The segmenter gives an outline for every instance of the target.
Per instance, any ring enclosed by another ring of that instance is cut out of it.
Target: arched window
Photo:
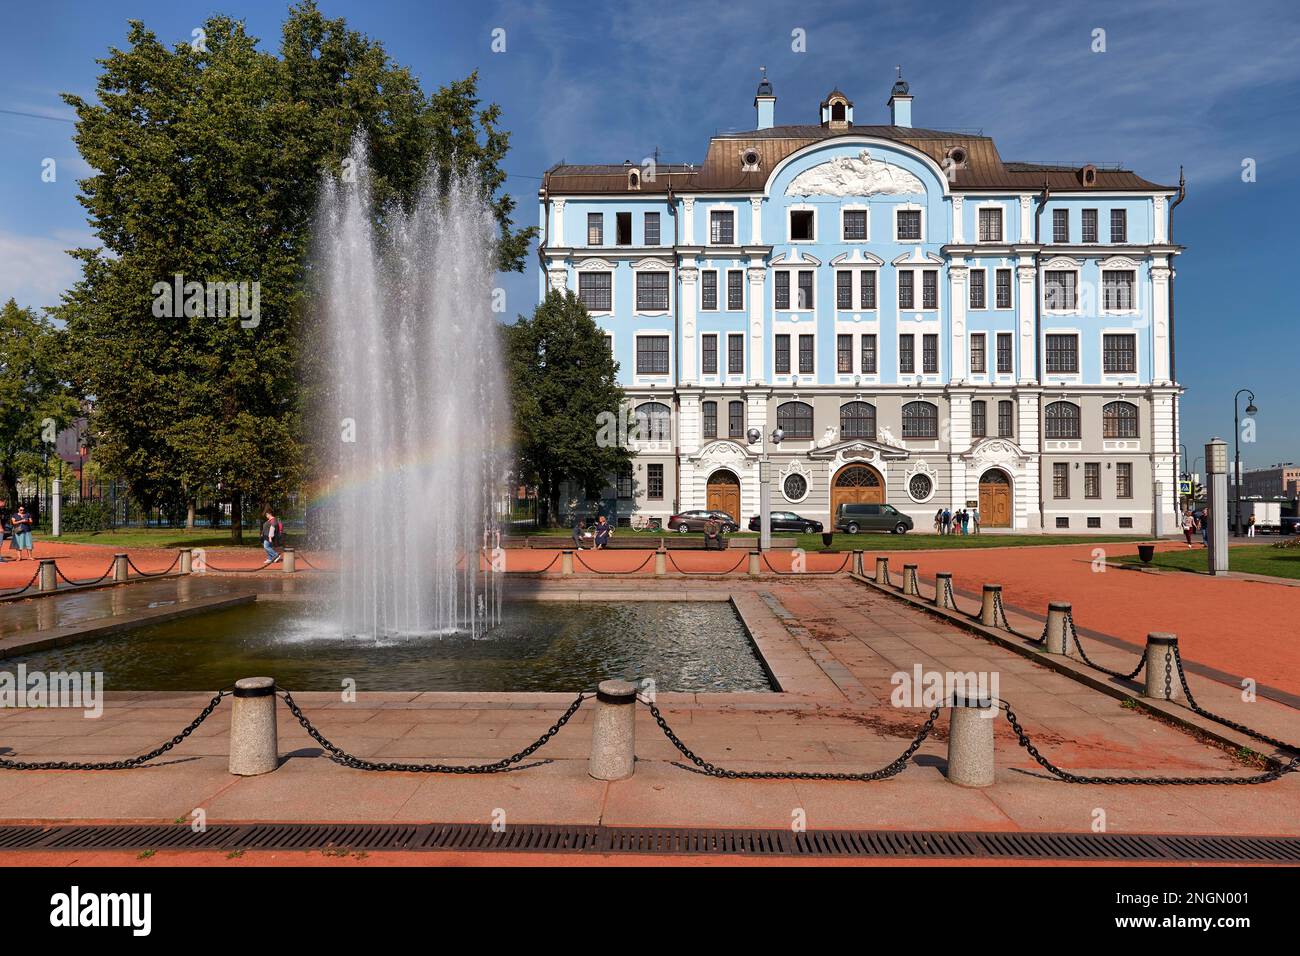
[[[813,410],[811,405],[803,402],[792,401],[781,404],[777,410],[777,423],[784,433],[784,437],[788,439],[811,439],[813,435]]]
[[[636,408],[635,415],[637,422],[640,441],[668,441],[671,437],[671,410],[667,405],[656,402],[648,402],[640,405]]]
[[[1139,437],[1138,424],[1138,409],[1134,404],[1122,401],[1115,401],[1105,405],[1103,409],[1103,437],[1107,439],[1118,439],[1135,438]]]
[[[876,410],[874,406],[868,403],[860,401],[852,401],[841,406],[840,413],[840,435],[841,439],[857,438],[874,440],[876,436]]]
[[[902,438],[907,439],[925,439],[938,437],[938,409],[933,403],[919,401],[914,401],[904,405],[902,411]]]
[[[1063,400],[1048,405],[1045,410],[1045,434],[1046,438],[1065,439],[1077,439],[1081,437],[1080,424],[1080,407],[1074,404]]]

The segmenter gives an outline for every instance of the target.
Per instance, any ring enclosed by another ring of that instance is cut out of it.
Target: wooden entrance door
[[[983,474],[980,479],[979,488],[979,499],[980,521],[982,527],[999,528],[1011,528],[1011,481],[1005,472],[995,469]]]
[[[707,509],[728,512],[737,522],[741,524],[740,505],[740,483],[738,478],[733,472],[722,470],[710,475],[707,485]]]
[[[850,464],[841,469],[836,475],[832,484],[831,505],[831,522],[833,523],[842,503],[884,503],[885,499],[884,485],[878,472],[872,467],[862,464]]]

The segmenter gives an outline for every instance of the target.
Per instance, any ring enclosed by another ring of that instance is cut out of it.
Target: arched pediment
[[[1080,260],[1066,256],[1055,256],[1043,263],[1041,267],[1043,271],[1068,270],[1077,270],[1081,268],[1082,264]]]
[[[587,258],[580,261],[575,265],[575,269],[580,271],[585,270],[611,270],[615,268],[615,265],[604,259],[598,258]]]
[[[791,197],[826,196],[949,195],[949,183],[940,165],[926,153],[898,141],[863,135],[849,134],[819,140],[791,153],[775,165],[766,182],[764,191],[767,196],[779,195]]]
[[[757,458],[757,453],[752,453],[735,441],[724,439],[719,439],[707,443],[700,448],[697,453],[687,457],[691,460],[707,466],[746,465]]]
[[[833,196],[842,197],[888,195],[923,195],[927,190],[918,175],[874,155],[864,147],[856,156],[837,156],[803,170],[794,177],[785,190],[786,196]]]
[[[965,460],[983,464],[997,464],[1018,465],[1025,461],[1027,456],[1016,442],[1006,438],[990,437],[975,442],[961,457]]]
[[[897,266],[914,265],[930,265],[941,266],[945,264],[944,258],[931,252],[924,252],[918,244],[912,250],[893,259],[892,264]]]

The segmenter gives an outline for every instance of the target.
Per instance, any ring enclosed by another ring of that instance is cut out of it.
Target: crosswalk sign
[[[1179,480],[1179,495],[1184,496],[1190,496],[1192,493],[1192,482],[1189,480]]]

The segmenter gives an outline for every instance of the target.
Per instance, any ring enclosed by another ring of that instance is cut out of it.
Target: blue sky
[[[638,161],[659,147],[663,161],[700,161],[713,132],[754,126],[752,101],[759,63],[767,66],[777,94],[777,123],[816,122],[816,104],[835,85],[851,96],[859,123],[885,122],[888,90],[898,63],[912,87],[916,126],[983,129],[1008,160],[1119,162],[1156,182],[1173,183],[1184,164],[1190,193],[1176,213],[1175,239],[1189,248],[1179,260],[1176,293],[1179,380],[1186,386],[1182,435],[1194,458],[1211,433],[1231,439],[1233,392],[1252,386],[1260,408],[1257,444],[1242,449],[1246,467],[1300,459],[1300,344],[1293,301],[1287,299],[1300,198],[1300,7],[1292,0],[1230,4],[1209,0],[1048,5],[1038,3],[735,2],[649,5],[595,2],[478,2],[321,0],[323,11],[376,38],[430,88],[478,68],[484,97],[500,103],[514,143],[507,165],[523,222],[532,223],[540,172],[558,160],[596,162]],[[213,11],[241,17],[270,50],[276,48],[285,5],[265,0],[161,0],[22,3],[7,0],[0,39],[0,110],[70,118],[59,92],[93,93],[98,55],[124,41],[127,18],[143,19],[164,41],[181,42]],[[65,249],[91,241],[75,184],[88,171],[71,144],[71,123],[0,113],[0,298],[37,306],[51,305],[77,272]],[[531,273],[503,280],[512,314],[532,308],[537,285]],[[57,160],[57,181],[41,182],[42,160]],[[1242,182],[1242,161],[1255,160],[1256,182]],[[493,30],[505,30],[505,53],[492,53]],[[791,34],[806,31],[806,53],[793,52]],[[1093,32],[1105,29],[1106,51],[1093,53]]]

